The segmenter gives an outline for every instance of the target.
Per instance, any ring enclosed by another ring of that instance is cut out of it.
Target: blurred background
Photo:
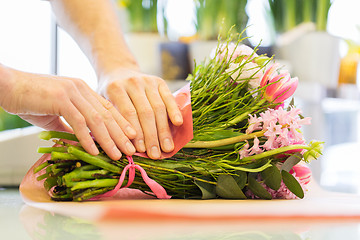
[[[304,115],[312,117],[312,125],[303,129],[307,140],[316,139],[325,141],[324,156],[311,164],[315,179],[326,189],[360,194],[360,153],[360,89],[359,69],[360,51],[360,20],[358,13],[360,6],[360,0],[199,0],[114,0],[128,45],[138,61],[141,69],[146,73],[160,76],[167,81],[171,89],[175,90],[184,84],[184,80],[194,67],[194,59],[198,63],[202,62],[216,45],[217,36],[225,33],[232,25],[236,25],[234,31],[242,33],[249,38],[243,43],[253,46],[259,46],[259,52],[272,56],[288,68],[293,76],[298,76],[300,83],[295,96],[297,105],[303,109]],[[72,39],[61,28],[57,27],[48,2],[36,0],[0,0],[0,62],[5,65],[25,71],[49,74],[56,74],[81,78],[87,82],[93,89],[97,88],[96,76],[88,61]],[[39,129],[29,131],[29,124],[19,118],[0,109],[0,170],[0,186],[18,185],[27,170],[37,160],[36,147],[44,143],[39,143],[36,136]]]

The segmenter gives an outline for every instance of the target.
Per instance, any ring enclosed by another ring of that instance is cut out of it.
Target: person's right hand
[[[129,156],[135,154],[135,149],[130,140],[136,137],[136,132],[129,123],[116,109],[111,103],[99,95],[94,91],[82,80],[73,78],[28,73],[19,71],[0,65],[0,106],[8,112],[18,115],[28,122],[48,130],[67,131],[74,132],[84,149],[91,154],[97,155],[99,152],[89,132],[89,129],[96,140],[109,157],[115,160],[119,159],[122,152]],[[60,115],[64,118],[71,127],[71,128],[62,121]]]

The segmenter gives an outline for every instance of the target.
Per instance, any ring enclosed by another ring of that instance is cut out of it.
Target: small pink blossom
[[[253,131],[260,130],[263,128],[260,126],[262,122],[262,118],[260,116],[259,118],[255,115],[253,116],[249,114],[249,119],[248,121],[249,125],[246,131],[246,134],[252,133]]]
[[[303,123],[308,124],[311,120],[308,118],[301,119],[298,114],[301,114],[301,111],[294,107],[290,108],[289,111],[285,110],[281,107],[277,109],[269,109],[264,112],[259,114],[260,117],[249,115],[249,124],[247,129],[246,134],[261,130],[264,131],[264,136],[259,139],[254,140],[255,147],[249,149],[248,145],[241,154],[240,153],[240,158],[260,153],[260,149],[262,151],[270,150],[291,145],[304,144],[305,142],[300,128]],[[264,141],[263,145],[259,144]],[[300,150],[293,150],[296,151],[302,151]]]
[[[250,152],[249,148],[250,146],[248,142],[249,141],[245,141],[246,143],[243,148],[239,151],[240,157],[241,158],[248,157],[249,155],[249,150]]]
[[[252,147],[248,150],[250,150],[249,155],[252,155],[261,153],[264,151],[260,148],[259,144],[260,142],[258,138],[256,136],[254,139],[254,143]]]

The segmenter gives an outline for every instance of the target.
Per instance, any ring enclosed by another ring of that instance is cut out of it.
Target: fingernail
[[[145,152],[146,150],[146,148],[143,140],[141,139],[139,140],[138,141],[138,151],[141,152]]]
[[[131,154],[130,155],[134,154],[136,150],[135,149],[133,145],[129,142],[126,142],[126,145],[125,143],[127,151]]]
[[[91,151],[93,155],[98,155],[99,153],[99,151],[95,144],[92,144],[90,147]]]
[[[165,138],[163,142],[164,149],[162,149],[166,152],[169,152],[173,150],[174,148],[173,142],[168,138]]]
[[[129,125],[126,129],[127,135],[134,136],[135,138],[136,134],[136,131],[131,127]]]
[[[122,155],[118,148],[115,146],[114,146],[112,150],[112,153],[114,157],[114,159],[118,159],[121,158]]]
[[[182,123],[183,121],[183,119],[181,115],[177,114],[176,116],[175,114],[175,121],[178,123]]]
[[[151,156],[154,158],[159,158],[160,156],[160,152],[158,147],[154,146],[151,148]]]

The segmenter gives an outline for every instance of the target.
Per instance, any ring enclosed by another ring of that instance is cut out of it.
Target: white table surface
[[[360,220],[341,220],[307,219],[277,220],[251,220],[222,222],[202,221],[179,222],[175,221],[148,221],[114,222],[110,221],[102,222],[94,222],[73,217],[59,215],[24,205],[18,191],[15,187],[14,189],[4,189],[0,190],[0,233],[1,239],[23,240],[30,239],[84,239],[88,240],[93,239],[265,239],[277,239],[298,240],[302,239],[321,240],[345,239],[350,240],[360,239]]]

